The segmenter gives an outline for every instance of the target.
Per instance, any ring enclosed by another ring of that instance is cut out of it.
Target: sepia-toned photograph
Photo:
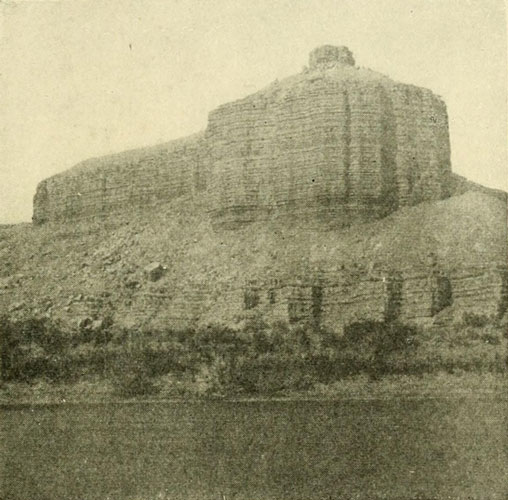
[[[501,0],[0,0],[0,500],[508,500],[508,76],[507,5]]]

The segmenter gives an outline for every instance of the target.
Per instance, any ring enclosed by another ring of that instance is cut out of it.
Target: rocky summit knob
[[[355,61],[352,53],[346,46],[340,46],[324,45],[313,50],[309,56],[309,67],[312,69],[320,67],[339,64],[344,65],[355,66]]]

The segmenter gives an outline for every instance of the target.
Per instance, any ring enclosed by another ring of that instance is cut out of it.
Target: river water
[[[2,499],[159,499],[166,498],[255,499],[415,498],[508,499],[508,399],[497,397],[328,401],[283,401],[91,404],[8,407],[2,409],[1,419]]]

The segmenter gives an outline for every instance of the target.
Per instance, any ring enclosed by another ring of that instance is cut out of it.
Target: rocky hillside
[[[456,305],[459,315],[466,311],[490,315],[502,314],[506,310],[508,294],[506,274],[507,244],[506,204],[495,196],[477,192],[468,192],[462,195],[403,209],[384,219],[346,229],[330,231],[318,222],[301,227],[280,222],[277,218],[236,231],[214,231],[210,220],[202,217],[202,209],[208,202],[185,204],[176,201],[140,212],[133,210],[109,217],[106,221],[85,221],[37,226],[23,225],[0,228],[0,309],[13,315],[36,314],[49,315],[74,325],[80,321],[94,321],[111,314],[119,324],[181,327],[191,324],[225,323],[234,325],[253,314],[286,321],[307,320],[317,314],[320,321],[332,330],[340,330],[343,324],[361,318],[381,318],[391,306],[404,321],[433,322],[437,314]]]
[[[396,82],[383,75],[356,66],[352,53],[345,47],[321,46],[310,53],[308,68],[243,99],[222,105],[210,113],[206,131],[191,137],[161,145],[90,160],[40,183],[34,201],[34,225],[0,228],[0,307],[14,315],[46,315],[89,328],[112,316],[118,324],[176,328],[215,323],[238,325],[251,316],[289,323],[310,322],[336,332],[353,323],[366,320],[403,322],[434,326],[450,324],[466,312],[498,319],[508,308],[507,211],[506,194],[481,187],[451,173],[447,114],[444,102],[428,90]]]

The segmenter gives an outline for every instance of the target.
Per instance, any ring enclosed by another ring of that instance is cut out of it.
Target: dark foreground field
[[[508,494],[507,467],[508,450],[507,431],[508,400],[498,393],[489,396],[415,399],[389,398],[383,400],[206,402],[49,405],[6,407],[2,410],[1,458],[3,479],[0,496],[4,499],[205,499],[291,499],[372,498],[505,499]]]

